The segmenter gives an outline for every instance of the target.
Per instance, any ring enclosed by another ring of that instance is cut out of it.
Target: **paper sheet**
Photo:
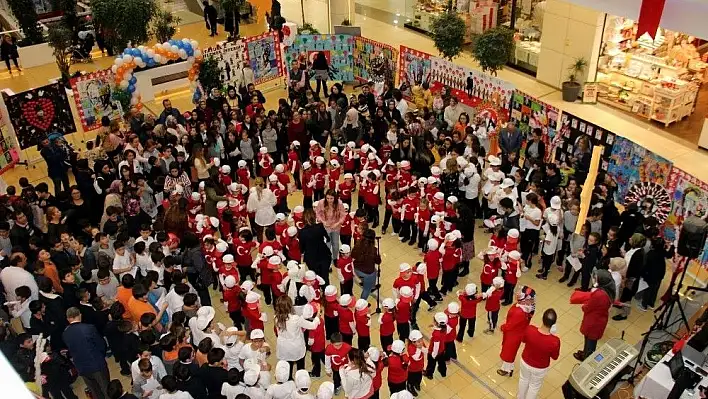
[[[566,256],[566,261],[572,266],[573,270],[577,272],[578,271],[582,268],[582,264],[579,258],[571,256]]]

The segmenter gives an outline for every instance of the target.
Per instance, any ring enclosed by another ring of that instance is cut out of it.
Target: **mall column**
[[[355,25],[355,4],[354,0],[327,0],[329,11],[329,32],[334,34],[334,26],[341,25],[344,20],[349,20],[351,25]]]

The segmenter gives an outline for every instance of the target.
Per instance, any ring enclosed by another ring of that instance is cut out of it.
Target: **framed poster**
[[[623,137],[616,137],[607,171],[617,183],[617,189],[615,195],[615,202],[623,203],[631,187],[641,182],[647,182],[666,187],[672,167],[672,163],[666,159],[627,139]]]
[[[354,77],[358,80],[366,82],[370,81],[382,83],[385,82],[394,82],[396,74],[396,61],[398,58],[398,50],[390,45],[378,42],[359,36],[355,36],[354,41],[353,71]]]
[[[213,57],[217,60],[221,75],[222,81],[227,85],[233,86],[237,89],[245,85],[243,69],[249,65],[248,58],[246,51],[246,46],[243,40],[239,40],[235,42],[227,42],[213,46],[203,50],[203,54],[204,58]]]
[[[123,116],[124,111],[120,102],[112,99],[112,88],[111,84],[114,80],[114,74],[109,70],[104,70],[86,74],[70,80],[74,98],[84,132],[86,132],[97,129],[101,126],[101,119],[105,116],[112,120],[119,119]]]
[[[556,136],[560,111],[556,108],[536,98],[516,89],[512,97],[511,112],[511,120],[515,122],[522,133],[528,138],[532,130],[538,128],[542,130],[542,139],[546,146],[546,148],[550,148],[550,144]],[[552,158],[552,150],[546,151],[546,163]]]
[[[51,84],[9,96],[3,92],[3,96],[20,148],[25,149],[36,145],[50,133],[56,132],[63,135],[76,132],[76,128],[64,86],[60,83]]]
[[[586,156],[591,158],[594,145],[600,145],[604,146],[602,161],[600,165],[600,171],[607,172],[612,151],[616,136],[615,134],[571,114],[567,112],[562,112],[560,119],[560,126],[557,134],[551,141],[550,153],[555,151],[555,159],[561,162],[569,162],[570,165],[587,160]]]
[[[298,35],[293,45],[287,48],[286,53],[286,60],[289,69],[293,60],[307,60],[309,66],[318,53],[323,53],[329,64],[329,76],[331,80],[349,82],[354,80],[353,65],[354,37],[349,35],[340,34],[336,35]]]
[[[410,88],[417,83],[426,83],[431,84],[431,60],[432,56],[430,54],[415,50],[405,46],[400,46],[398,74],[398,84],[399,88],[405,82],[406,88],[402,94],[407,100],[411,100],[411,93]]]
[[[280,45],[277,32],[273,31],[257,36],[248,37],[243,40],[245,44],[248,62],[254,74],[254,83],[258,84],[273,80],[283,75],[284,71],[282,61]]]

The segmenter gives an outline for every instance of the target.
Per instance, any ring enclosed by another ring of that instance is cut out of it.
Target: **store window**
[[[471,43],[473,36],[484,32],[497,26],[505,26],[515,30],[516,49],[509,63],[528,73],[536,75],[540,45],[541,31],[546,0],[458,0],[453,2],[453,7],[466,23],[466,43]],[[433,19],[445,11],[448,4],[448,0],[418,0],[412,9],[413,17],[407,16],[404,26],[423,33],[429,34]]]
[[[598,63],[597,81],[600,88],[598,101],[666,127],[686,119],[705,116],[706,110],[700,110],[701,115],[695,115],[697,98],[707,96],[705,86],[701,87],[707,71],[706,54],[701,55],[698,49],[704,47],[705,41],[682,33],[659,28],[654,39],[646,34],[636,40],[637,25],[635,21],[623,17],[607,16],[605,23],[601,53]]]

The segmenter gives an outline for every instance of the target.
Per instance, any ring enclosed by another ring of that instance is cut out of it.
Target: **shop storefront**
[[[606,19],[598,62],[596,80],[599,84],[599,94],[598,101],[617,108],[643,119],[653,121],[664,127],[691,117],[697,112],[704,116],[708,110],[696,106],[697,100],[708,95],[706,86],[702,84],[708,76],[708,64],[706,64],[706,41],[681,33],[659,28],[654,39],[646,35],[636,39],[637,23],[631,19],[608,15]]]
[[[516,49],[509,64],[535,76],[537,70],[539,54],[541,49],[540,41],[546,0],[458,0],[452,3],[456,11],[465,22],[467,27],[466,41],[470,44],[473,36],[500,25],[508,27],[515,31]],[[418,0],[412,7],[408,7],[406,18],[405,27],[424,33],[429,33],[434,19],[446,10],[448,0]]]

